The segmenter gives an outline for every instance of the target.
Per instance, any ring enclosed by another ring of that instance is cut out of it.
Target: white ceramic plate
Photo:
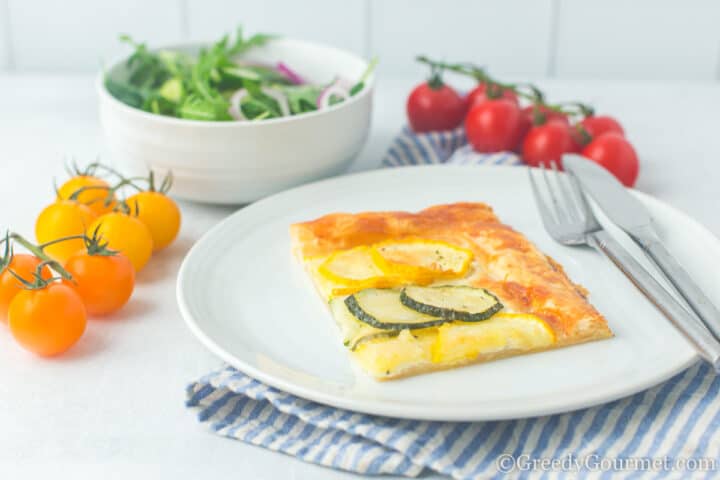
[[[696,358],[690,346],[610,262],[591,249],[563,247],[553,242],[543,229],[532,198],[525,168],[429,166],[374,171],[318,182],[278,194],[240,210],[206,234],[190,251],[178,275],[178,300],[182,314],[191,330],[210,350],[240,370],[275,387],[312,400],[357,411],[397,417],[442,420],[491,420],[526,417],[568,411],[609,401],[649,388],[689,366]],[[591,302],[605,315],[617,337],[613,339],[383,383],[374,381],[353,368],[332,319],[303,270],[291,255],[288,225],[332,212],[357,212],[371,210],[419,210],[430,205],[457,201],[484,201],[493,206],[501,220],[528,236],[538,247],[564,265],[570,277],[588,288]],[[692,219],[651,197],[639,195],[654,216],[663,239],[713,300],[720,300],[720,287],[708,265],[720,265],[720,241]],[[626,237],[619,239],[632,248]]]

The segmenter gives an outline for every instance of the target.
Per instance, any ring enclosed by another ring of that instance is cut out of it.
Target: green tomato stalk
[[[509,90],[519,97],[530,101],[535,107],[533,116],[537,115],[537,119],[541,124],[545,118],[542,109],[554,111],[567,116],[591,116],[594,112],[593,106],[578,102],[563,102],[554,104],[546,102],[544,93],[538,87],[531,83],[510,83],[502,82],[489,75],[485,69],[471,63],[450,63],[442,61],[437,61],[421,55],[416,57],[417,61],[431,66],[431,68],[450,71],[473,78],[478,82],[486,85],[488,98],[501,98],[503,90]]]

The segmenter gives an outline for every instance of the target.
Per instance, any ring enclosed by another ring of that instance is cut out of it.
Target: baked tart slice
[[[305,267],[318,292],[327,303],[350,355],[360,368],[378,380],[392,379],[612,337],[612,333],[603,317],[588,301],[585,289],[571,281],[558,263],[541,253],[526,237],[500,222],[489,206],[482,203],[456,203],[431,207],[417,213],[393,212],[338,213],[290,226],[294,254]]]

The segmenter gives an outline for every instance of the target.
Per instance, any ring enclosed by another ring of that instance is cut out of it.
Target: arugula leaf
[[[183,77],[188,75],[193,63],[193,59],[188,54],[181,52],[166,50],[157,51],[157,57],[170,75],[178,77]]]
[[[211,103],[201,98],[191,94],[180,107],[178,111],[180,117],[185,119],[206,120],[211,121],[215,120],[215,106]]]
[[[222,109],[218,104],[207,100],[194,94],[190,94],[185,100],[178,110],[178,114],[180,118],[211,121],[230,120],[231,118],[227,111]]]
[[[280,87],[279,88],[287,97],[290,110],[292,114],[298,114],[307,112],[317,110],[317,100],[322,90],[321,87],[314,85],[307,84],[305,85],[296,85]]]
[[[246,117],[253,120],[261,116],[264,118],[274,118],[282,116],[280,108],[276,100],[262,92],[262,85],[258,82],[245,81],[244,84],[248,93],[241,102],[241,108]]]
[[[134,87],[126,82],[116,81],[106,74],[105,79],[105,86],[112,96],[123,103],[132,107],[139,108],[145,103],[146,95],[141,89]]]
[[[145,101],[143,105],[143,109],[150,112],[161,115],[176,116],[177,104],[168,100],[163,97],[158,95],[155,95]]]
[[[368,66],[356,84],[352,86],[349,92],[349,95],[352,96],[360,92],[364,87],[368,77],[374,70],[378,62],[378,58],[374,57],[370,62]]]
[[[128,59],[126,65],[129,73],[128,78],[129,83],[140,88],[152,88],[156,87],[167,79],[171,75],[168,71],[158,55],[148,50],[146,44],[134,42],[128,35],[121,35],[120,39],[134,47],[135,51]]]
[[[292,84],[288,78],[280,73],[276,70],[271,68],[258,65],[245,65],[241,68],[245,70],[251,71],[260,78],[259,79],[262,83],[277,84],[290,85]]]
[[[214,106],[215,111],[226,112],[229,106],[229,102],[222,94],[219,87],[223,86],[227,87],[240,81],[241,86],[247,88],[247,84],[258,83],[263,79],[257,75],[253,75],[253,71],[241,69],[230,60],[231,56],[255,46],[263,44],[271,37],[267,35],[256,35],[245,41],[242,36],[242,31],[238,30],[234,44],[229,47],[229,36],[225,36],[209,48],[201,51],[196,62],[193,66],[191,73],[191,90],[204,99],[205,102]],[[268,111],[274,115],[279,111],[276,103],[270,99],[264,98],[259,89],[256,95],[257,109],[265,106],[264,111]],[[233,81],[227,82],[229,76]]]
[[[246,118],[250,120],[269,118],[273,118],[277,116],[272,111],[266,104],[251,97],[245,97],[241,103],[241,109]]]
[[[228,56],[234,56],[239,55],[254,47],[262,46],[272,39],[277,38],[277,35],[258,33],[260,34],[255,34],[248,39],[244,41],[242,27],[238,27],[236,30],[236,35],[234,44],[228,50]],[[227,37],[225,37],[226,43],[227,41]]]

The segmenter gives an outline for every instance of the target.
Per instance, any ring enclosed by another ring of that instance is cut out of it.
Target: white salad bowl
[[[125,105],[106,90],[102,73],[98,79],[100,118],[113,162],[129,174],[142,174],[153,168],[159,175],[171,170],[174,176],[173,195],[184,199],[221,204],[239,204],[246,203],[299,184],[337,174],[343,171],[360,151],[368,135],[372,103],[373,75],[369,76],[362,90],[347,100],[324,109],[294,116],[256,121],[242,121],[212,122],[174,118],[150,113]],[[285,38],[274,40],[245,54],[243,60],[273,64],[283,62],[291,66],[309,81],[320,84],[329,83],[336,77],[356,82],[369,64],[356,54],[325,45]],[[110,75],[125,67],[125,59],[111,66],[106,72]],[[190,51],[197,50],[199,46],[186,46],[172,49]]]

